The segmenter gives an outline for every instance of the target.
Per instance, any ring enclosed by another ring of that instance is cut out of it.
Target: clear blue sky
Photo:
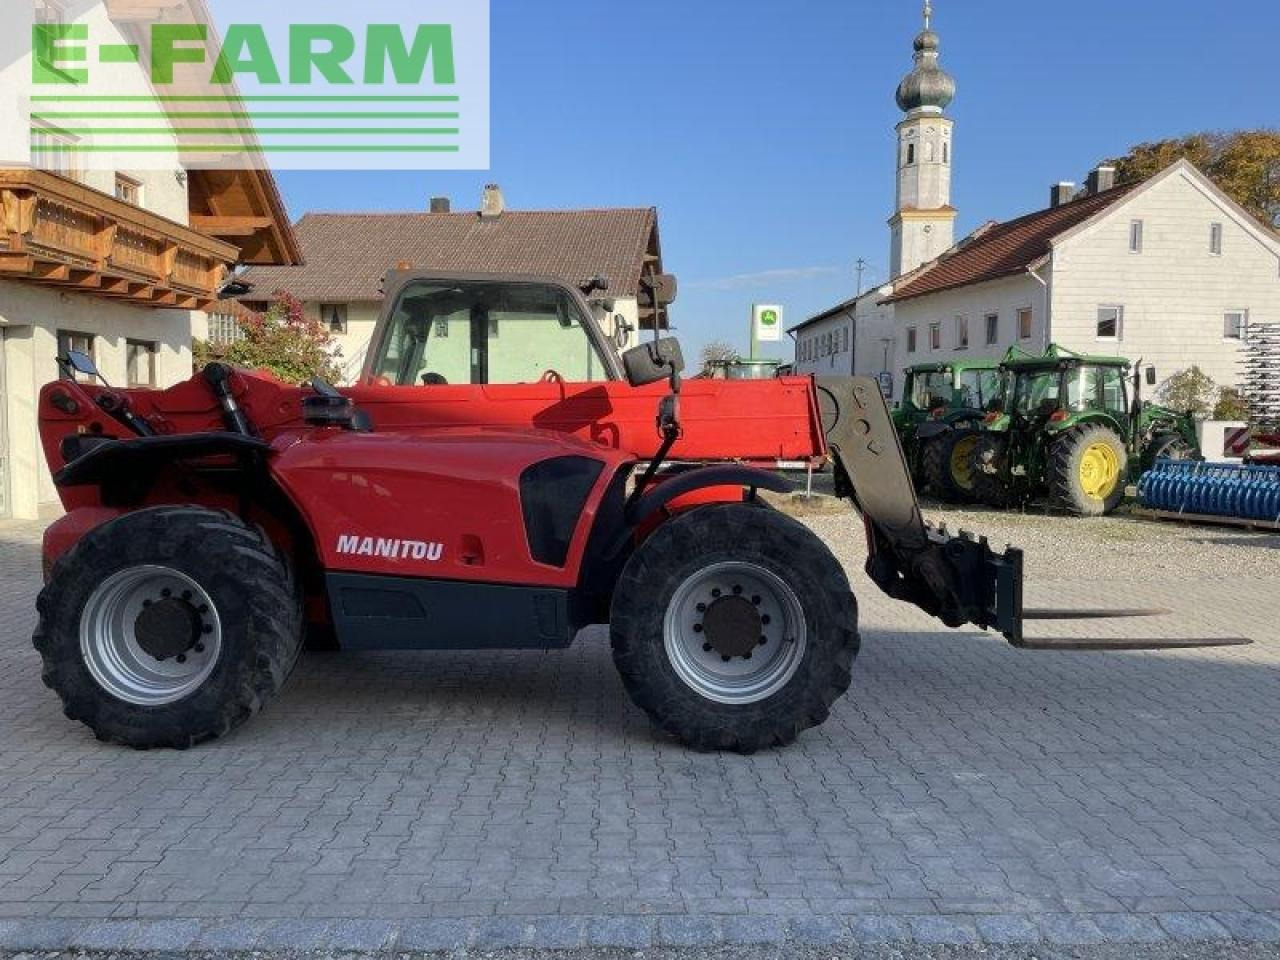
[[[788,4],[756,0],[649,0],[645,3],[493,0],[492,170],[470,173],[279,173],[279,181],[294,218],[312,210],[421,210],[431,195],[450,195],[457,210],[477,207],[484,182],[501,182],[511,207],[527,209],[646,205],[659,207],[665,265],[681,279],[681,293],[672,315],[688,356],[710,339],[727,339],[745,351],[751,302],[784,303],[788,327],[854,293],[854,261],[869,261],[868,281],[885,277],[894,183],[894,89],[911,64],[911,40],[921,26],[918,0],[813,0]],[[944,65],[957,79],[954,204],[960,209],[959,236],[988,219],[1005,219],[1046,205],[1051,182],[1082,179],[1091,165],[1138,142],[1204,129],[1280,126],[1280,98],[1272,47],[1280,31],[1280,7],[1271,0],[1231,0],[1230,4],[1159,0],[1067,5],[1010,0],[934,0]]]

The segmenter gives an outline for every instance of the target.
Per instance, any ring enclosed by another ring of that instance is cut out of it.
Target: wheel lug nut
[[[144,608],[148,607],[152,604],[152,600],[148,599],[144,599],[142,604]]]
[[[743,588],[739,585],[735,585],[733,588],[734,595],[741,595],[743,592]]]
[[[703,625],[699,623],[693,626],[693,631],[696,633],[702,633],[704,629]]]
[[[708,643],[703,645],[703,652],[711,652],[713,648],[711,644]]]
[[[172,597],[172,591],[168,588],[164,588],[161,592],[162,597],[167,598]]]
[[[722,656],[722,661],[726,663],[732,662],[731,661],[732,657],[725,655]]]
[[[163,662],[166,658],[160,654],[154,654],[154,659],[158,662]]]
[[[203,653],[205,650],[205,646],[201,643],[197,643],[194,647],[194,651],[198,653]]]
[[[768,637],[762,635],[759,641],[759,645],[762,646],[767,645],[768,641]]]
[[[754,605],[759,606],[762,602],[762,598],[758,595],[753,595],[751,601]]]
[[[721,597],[722,591],[718,588],[714,588],[711,592],[713,598],[717,598]]]
[[[748,660],[752,659],[752,652],[748,652],[742,655],[744,660]]]
[[[699,603],[695,606],[698,613],[705,613],[707,609],[707,605],[704,603]]]
[[[176,658],[177,662],[181,664],[186,662],[186,658],[185,654],[179,654]]]
[[[762,624],[769,625],[771,621],[771,616],[767,615],[762,615],[760,619]]]

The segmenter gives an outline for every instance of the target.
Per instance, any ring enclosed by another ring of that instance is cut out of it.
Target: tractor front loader
[[[360,385],[342,391],[318,380],[303,388],[218,364],[167,390],[117,390],[101,382],[87,356],[63,357],[65,376],[42,389],[39,410],[41,440],[67,514],[46,531],[36,645],[46,683],[99,738],[139,748],[186,747],[225,734],[257,712],[284,684],[308,635],[327,635],[343,650],[553,649],[568,646],[584,625],[609,623],[614,660],[631,699],[661,727],[695,748],[749,751],[787,743],[822,720],[848,687],[859,644],[856,601],[843,568],[811,530],[760,501],[758,491],[790,489],[781,477],[735,461],[834,455],[849,478],[869,543],[868,575],[887,594],[915,604],[953,628],[973,623],[1026,647],[1022,593],[1021,553],[925,525],[879,385],[867,379],[682,382],[679,344],[667,338],[632,349],[617,362],[579,291],[545,278],[397,273],[388,278],[386,301]]]

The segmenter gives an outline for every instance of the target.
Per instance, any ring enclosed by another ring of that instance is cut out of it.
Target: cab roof
[[[1006,369],[1017,371],[1055,369],[1065,366],[1105,366],[1126,368],[1131,366],[1131,361],[1123,356],[1080,354],[1054,344],[1041,356],[1027,356],[1006,359],[1002,366]]]
[[[1000,361],[993,359],[976,359],[959,360],[917,364],[907,368],[907,373],[931,373],[955,371],[963,371],[968,369],[979,370],[996,370],[1000,365]]]

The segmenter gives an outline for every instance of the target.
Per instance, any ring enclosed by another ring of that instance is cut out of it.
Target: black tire
[[[279,691],[295,665],[301,646],[301,606],[289,568],[262,533],[232,514],[191,506],[149,508],[122,516],[91,531],[57,562],[37,602],[39,621],[33,641],[43,660],[43,682],[61,697],[66,715],[87,725],[99,739],[139,749],[162,748],[183,749],[226,734],[260,710]],[[160,567],[189,578],[211,600],[219,625],[217,655],[210,654],[210,671],[195,689],[176,701],[160,705],[138,705],[115,696],[94,677],[82,651],[81,623],[86,604],[109,578],[143,567]]]
[[[610,610],[613,658],[631,699],[660,727],[694,749],[750,752],[791,743],[802,731],[825,722],[831,707],[850,686],[852,663],[859,650],[856,602],[844,571],[823,542],[805,526],[776,511],[755,510],[743,503],[700,508],[664,523],[630,558],[617,585]],[[751,703],[722,703],[699,692],[678,673],[666,646],[665,621],[679,589],[701,573],[723,563],[750,565],[781,581],[802,610],[805,633],[793,673],[770,695]]]
[[[975,499],[974,480],[974,455],[981,436],[977,431],[963,429],[953,429],[926,442],[922,458],[925,481],[928,488],[936,498],[946,503],[957,504],[969,503]]]
[[[1008,437],[995,433],[981,434],[974,448],[973,495],[979,502],[998,509],[1005,509],[1016,504],[1019,498],[1011,480],[1007,455]],[[983,466],[992,467],[995,472],[988,472]]]
[[[1048,480],[1051,501],[1054,505],[1080,516],[1106,516],[1119,507],[1126,493],[1128,457],[1123,440],[1116,432],[1103,425],[1093,424],[1076,428],[1054,441],[1049,457]],[[1110,479],[1111,467],[1107,470],[1109,485],[1090,491],[1085,475],[1090,471],[1084,468],[1087,458],[1097,455],[1091,452],[1107,449],[1111,452],[1101,454],[1114,466],[1115,476]]]

